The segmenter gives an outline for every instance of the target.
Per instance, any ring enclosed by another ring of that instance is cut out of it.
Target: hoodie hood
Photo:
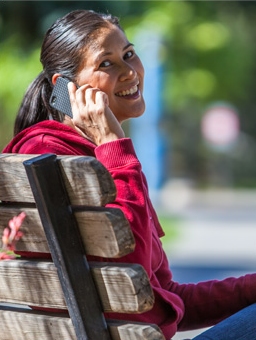
[[[72,128],[62,123],[52,120],[46,120],[38,123],[30,127],[25,129],[15,136],[6,147],[1,151],[4,153],[35,154],[52,153],[59,155],[86,155],[95,157],[94,150],[96,145],[81,136]]]

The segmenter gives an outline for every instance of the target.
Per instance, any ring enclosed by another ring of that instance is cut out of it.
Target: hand
[[[96,88],[92,88],[89,84],[84,85],[77,89],[75,85],[70,82],[68,85],[73,116],[72,122],[77,130],[98,145],[122,138],[125,136],[120,124],[109,107],[108,95]]]

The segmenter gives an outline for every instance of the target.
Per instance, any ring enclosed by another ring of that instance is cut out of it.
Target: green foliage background
[[[77,8],[93,9],[97,11],[108,11],[120,17],[122,24],[130,40],[134,39],[138,30],[149,29],[158,32],[162,38],[162,46],[159,58],[164,70],[162,92],[163,105],[164,109],[161,128],[168,138],[166,155],[167,177],[183,177],[191,179],[198,185],[226,185],[254,187],[256,183],[255,175],[256,165],[255,148],[256,126],[255,104],[256,72],[256,46],[255,42],[256,30],[256,3],[249,1],[0,1],[0,8],[0,145],[1,149],[12,137],[13,123],[24,92],[31,81],[41,70],[39,59],[41,42],[45,31],[57,17]],[[226,150],[215,149],[208,145],[202,137],[200,127],[202,117],[209,104],[223,102],[234,106],[240,117],[241,132],[237,141]]]

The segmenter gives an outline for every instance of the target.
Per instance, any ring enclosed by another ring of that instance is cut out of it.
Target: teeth
[[[137,92],[138,90],[138,86],[137,85],[133,86],[131,89],[124,91],[122,91],[116,94],[119,96],[124,96],[131,95]]]

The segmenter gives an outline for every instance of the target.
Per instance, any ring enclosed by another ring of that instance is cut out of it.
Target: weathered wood
[[[68,316],[55,314],[51,314],[47,315],[36,312],[23,311],[20,309],[16,309],[8,307],[0,307],[0,336],[1,340],[64,340],[77,340],[71,320]]]
[[[128,222],[123,214],[121,210],[109,208],[102,208],[94,210],[78,210],[74,213],[78,224],[87,255],[91,255],[109,258],[114,258],[121,257],[133,251],[135,246],[135,241]],[[37,209],[21,205],[8,205],[0,204],[0,234],[1,234],[11,218],[17,215],[23,210],[26,214],[26,218],[23,223],[22,230],[24,234],[22,238],[17,244],[17,251],[32,252],[49,253],[49,248],[41,221]]]
[[[0,301],[4,302],[29,305],[34,306],[41,306],[47,308],[67,309],[66,303],[63,294],[55,265],[51,262],[30,260],[8,260],[4,261],[0,261]]]
[[[74,156],[58,156],[58,159],[67,191],[72,205],[80,205],[103,206],[115,199],[116,195],[116,188],[113,180],[110,174],[106,169],[99,161],[92,157]]]
[[[122,211],[118,209],[110,208],[104,208],[104,210],[84,211],[76,211],[75,215],[83,241],[87,255],[93,255],[108,258],[118,258],[133,252],[135,247],[135,240],[129,224]]]
[[[45,253],[49,253],[49,249],[47,241],[41,222],[37,209],[35,208],[22,205],[6,205],[0,203],[0,234],[2,235],[4,228],[6,228],[10,219],[22,212],[22,211],[26,213],[26,217],[22,225],[21,229],[23,233],[23,236],[17,244],[16,248],[18,251],[33,252]]]
[[[26,159],[32,158],[34,155],[0,154],[0,201],[27,202],[34,202],[34,200],[25,169],[21,164]]]
[[[116,189],[112,177],[103,165],[94,158],[86,156],[58,156],[58,160],[68,193],[72,205],[102,206],[114,200],[116,193]],[[29,203],[34,202],[34,198],[27,177],[26,172],[23,166],[21,166],[23,161],[30,159],[37,155],[5,154],[0,154],[0,201],[24,202]]]
[[[35,306],[41,306],[45,308],[54,308],[65,309],[67,308],[55,265],[48,261],[9,260],[7,261],[0,261],[0,301],[5,302]],[[136,264],[122,265],[107,263],[99,263],[93,262],[90,265],[100,297],[104,311],[105,312],[134,313],[141,313],[149,310],[153,307],[154,299],[153,293],[146,273],[142,266]],[[82,294],[86,294],[86,287],[84,287]]]
[[[70,207],[70,200],[64,184],[63,179],[56,155],[42,155],[26,161],[23,163],[25,167],[26,171],[44,229],[53,261],[56,267],[61,286],[72,322],[73,323],[78,340],[94,339],[95,340],[110,340],[110,336],[102,310],[100,299],[97,293],[88,264],[78,225]]]
[[[32,311],[0,306],[0,318],[1,340],[60,340],[77,340],[71,320],[69,317],[62,314],[48,314],[48,315]],[[107,323],[110,330],[112,340],[165,340],[159,328],[154,325],[111,320],[107,320]]]
[[[154,295],[147,275],[143,267],[137,264],[121,264],[109,265],[102,263],[97,263],[95,262],[90,264],[95,282],[101,297],[101,301],[103,301],[104,310],[105,312],[132,313],[142,313],[152,309],[154,302]]]
[[[104,319],[103,312],[133,313],[142,313],[151,309],[154,302],[154,296],[146,272],[141,266],[134,264],[96,263],[88,263],[85,254],[111,258],[124,256],[135,249],[134,239],[128,223],[120,209],[101,208],[115,199],[116,191],[112,177],[102,164],[92,157],[80,157],[44,155],[25,164],[33,171],[29,175],[31,183],[29,184],[23,162],[37,155],[1,154],[0,159],[0,233],[7,225],[9,220],[23,210],[27,216],[22,227],[24,235],[17,245],[19,251],[41,252],[51,252],[54,262],[44,260],[26,259],[0,261],[0,302],[63,309],[64,313],[59,314],[24,310],[16,307],[3,307],[0,303],[0,340],[51,340],[55,339],[80,340],[92,339],[133,340],[165,340],[158,327],[154,325]],[[37,198],[37,206],[40,212],[40,218],[36,208],[30,184]],[[96,286],[94,291],[88,288],[93,281]],[[48,230],[52,228],[52,222],[55,226],[53,233]],[[88,286],[85,275],[90,277]],[[33,166],[39,166],[39,172]],[[51,157],[44,163],[47,156]],[[49,161],[53,164],[45,164]]]
[[[134,323],[130,322],[126,322],[111,320],[112,321],[108,321],[108,325],[112,339],[119,340],[163,340],[165,339],[162,332],[161,331],[158,326],[151,324]]]

